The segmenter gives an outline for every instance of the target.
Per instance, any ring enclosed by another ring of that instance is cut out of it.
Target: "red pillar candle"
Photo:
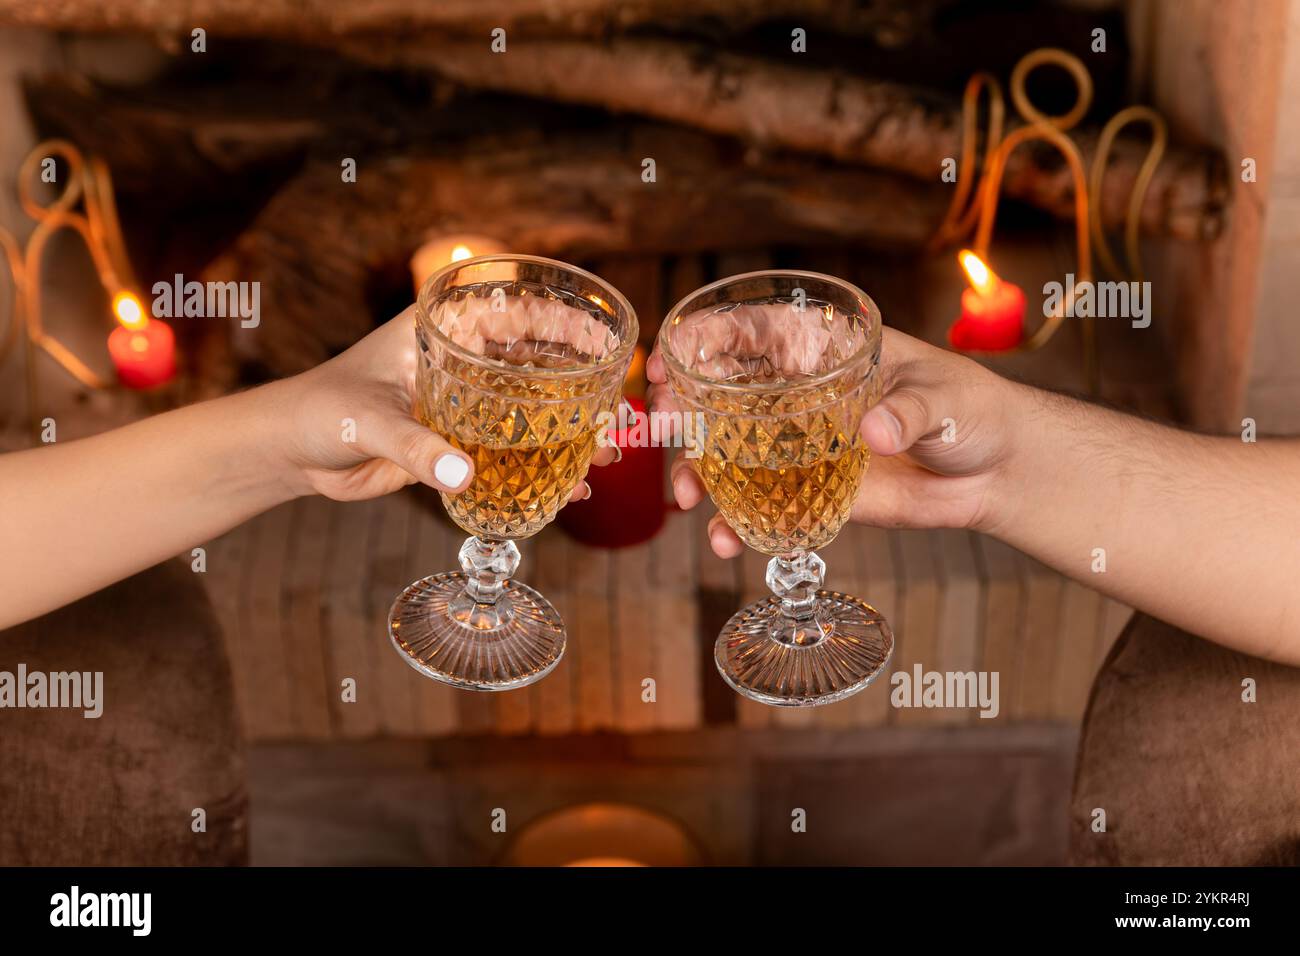
[[[113,309],[120,325],[109,334],[108,348],[120,381],[126,387],[136,389],[148,389],[169,381],[175,374],[175,336],[170,326],[159,320],[151,320],[145,315],[138,299],[130,293],[123,292],[114,297]]]
[[[956,349],[970,351],[1006,351],[1016,347],[1022,342],[1026,299],[1022,290],[1014,284],[1001,279],[973,252],[963,249],[958,258],[969,279],[970,287],[963,291],[961,298],[961,316],[949,331],[950,344]]]
[[[665,501],[663,448],[651,445],[650,427],[643,399],[629,396],[608,436],[622,451],[622,460],[606,466],[589,468],[586,480],[592,490],[591,498],[567,505],[559,512],[558,523],[576,540],[593,546],[615,548],[639,544],[652,538],[662,527],[668,506]]]

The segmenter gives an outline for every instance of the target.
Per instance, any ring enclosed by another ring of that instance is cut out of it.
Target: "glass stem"
[[[452,601],[449,610],[453,618],[477,630],[493,630],[508,622],[513,615],[509,600],[502,593],[520,563],[520,552],[513,541],[492,541],[473,536],[466,539],[459,552],[460,563],[467,580],[464,593]]]
[[[774,557],[769,563],[766,576],[767,584],[780,600],[781,619],[771,636],[784,643],[805,646],[817,643],[830,634],[830,624],[821,620],[817,613],[817,592],[823,583],[825,572],[825,562],[814,552],[799,551],[787,556]]]

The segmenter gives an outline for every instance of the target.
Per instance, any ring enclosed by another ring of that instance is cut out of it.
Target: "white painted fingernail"
[[[469,472],[469,464],[463,458],[451,453],[446,453],[435,462],[434,475],[438,482],[449,488],[456,488],[464,481]]]

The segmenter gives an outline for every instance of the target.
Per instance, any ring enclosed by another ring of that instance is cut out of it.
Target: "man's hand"
[[[1294,531],[1300,524],[1300,441],[1279,439],[1248,443],[1236,438],[1190,434],[1060,395],[1005,381],[973,362],[886,329],[882,351],[883,398],[864,418],[861,431],[875,454],[854,504],[852,519],[882,527],[960,527],[988,533],[1092,588],[1186,630],[1247,653],[1300,665],[1300,601],[1293,583],[1300,575],[1300,551]],[[682,508],[694,507],[705,492],[689,461],[681,457],[673,465],[674,494]],[[709,524],[711,548],[723,558],[741,554],[743,544],[718,515]],[[656,408],[671,408],[662,360],[656,353],[648,365]]]
[[[864,418],[860,429],[874,455],[853,506],[852,520],[884,527],[964,527],[989,530],[1001,520],[998,493],[1011,447],[1008,407],[1016,387],[972,361],[885,328],[880,369],[884,397]],[[691,460],[680,454],[672,467],[673,492],[680,507],[690,509],[705,497],[705,490]],[[657,350],[646,367],[651,382],[650,401],[653,410],[668,411],[676,406],[665,382],[663,361]],[[744,550],[740,540],[719,515],[708,526],[712,549],[723,558],[735,557]]]

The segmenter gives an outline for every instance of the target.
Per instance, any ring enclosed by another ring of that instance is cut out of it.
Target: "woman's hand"
[[[1019,388],[972,361],[885,328],[880,371],[884,395],[862,420],[861,432],[874,454],[854,503],[851,520],[884,527],[966,527],[989,531],[1000,521],[1004,467],[1011,453],[1012,406]],[[679,455],[672,467],[673,492],[680,507],[690,509],[705,497],[705,489],[689,458]],[[667,387],[662,359],[656,350],[646,369],[652,384],[649,401],[653,410],[671,410],[675,402]],[[719,514],[709,524],[710,543],[715,553],[726,559],[743,552],[742,542]]]
[[[211,541],[243,521],[301,495],[319,493],[341,501],[377,497],[419,480],[450,494],[464,490],[473,476],[468,457],[414,418],[417,357],[412,313],[409,309],[336,358],[298,376],[151,417],[103,434],[0,456],[0,499],[8,505],[6,533],[0,536],[0,628],[34,617],[166,559]],[[592,460],[599,465],[613,459],[613,449],[603,447]],[[591,494],[586,482],[578,482],[571,501]]]
[[[288,406],[286,447],[290,485],[297,494],[318,493],[337,500],[358,500],[384,495],[418,480],[449,494],[463,491],[473,477],[472,460],[415,418],[417,353],[413,306],[335,358],[307,372],[271,387],[283,389]],[[601,448],[592,463],[603,466],[614,458],[613,449]],[[582,480],[569,500],[583,500],[591,490]]]

